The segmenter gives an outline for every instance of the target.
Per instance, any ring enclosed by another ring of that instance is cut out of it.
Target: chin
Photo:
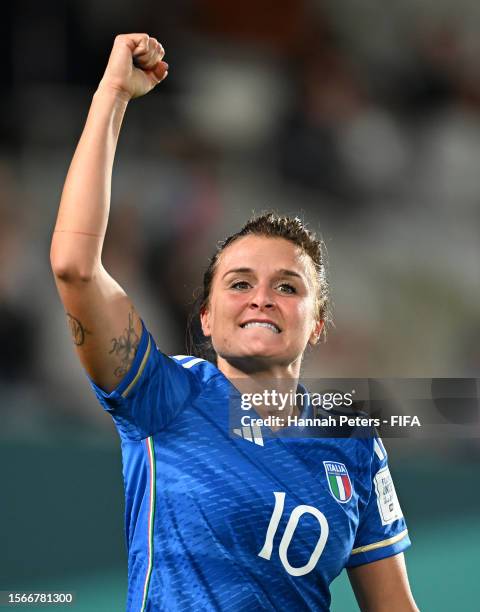
[[[238,353],[245,354],[243,355],[259,358],[270,358],[279,357],[285,353],[285,347],[279,345],[279,343],[273,342],[266,342],[262,340],[248,342],[248,345],[240,346]]]
[[[272,351],[272,349],[265,349],[254,347],[256,348],[250,347],[252,348],[245,349],[233,350],[231,349],[219,354],[226,359],[236,359],[269,360],[274,360],[278,359],[281,355],[276,351]]]
[[[250,361],[249,365],[253,368],[261,364],[262,366],[287,365],[294,361],[297,357],[293,357],[279,347],[275,347],[261,343],[251,343],[247,346],[231,347],[227,350],[218,352],[223,358],[233,364],[238,364],[242,363],[244,367]]]

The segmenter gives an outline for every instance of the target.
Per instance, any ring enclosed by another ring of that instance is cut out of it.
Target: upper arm
[[[362,612],[418,612],[409,584],[403,552],[390,557],[348,569],[348,575],[358,603]]]
[[[387,454],[382,442],[379,438],[365,440],[366,447],[369,457],[360,454],[359,461],[363,467],[363,477],[358,480],[356,487],[359,498],[359,520],[351,553],[346,565],[350,568],[381,560],[402,552],[411,545],[408,531],[389,468]]]
[[[107,391],[113,390],[128,371],[133,362],[142,335],[142,322],[131,301],[119,284],[101,267],[87,281],[80,278],[67,279],[55,274],[55,279],[62,302],[64,306],[74,345],[81,362],[90,378],[99,386]]]

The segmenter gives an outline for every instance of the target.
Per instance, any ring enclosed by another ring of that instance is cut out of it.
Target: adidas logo
[[[234,428],[232,433],[248,441],[261,446],[264,446],[263,439],[261,432],[261,428],[257,425],[247,425],[240,428]]]

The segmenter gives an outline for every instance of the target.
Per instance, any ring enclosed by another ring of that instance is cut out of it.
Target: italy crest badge
[[[323,461],[327,478],[331,494],[339,503],[347,503],[352,497],[352,487],[347,468],[343,463],[330,461]]]

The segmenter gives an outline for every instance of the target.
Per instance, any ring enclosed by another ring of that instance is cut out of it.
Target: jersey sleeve
[[[153,338],[142,322],[142,336],[132,366],[116,388],[108,394],[90,379],[90,383],[98,399],[105,410],[110,413],[121,436],[133,440],[140,440],[155,434],[167,426],[183,408],[186,403],[197,391],[197,385],[194,375],[174,359],[167,356],[158,349]]]
[[[371,486],[369,499],[361,512],[359,523],[352,551],[346,567],[349,568],[368,563],[392,556],[405,550],[411,544],[403,515],[389,470],[386,451],[380,439],[376,437],[371,440],[373,444],[373,453],[371,465]]]

